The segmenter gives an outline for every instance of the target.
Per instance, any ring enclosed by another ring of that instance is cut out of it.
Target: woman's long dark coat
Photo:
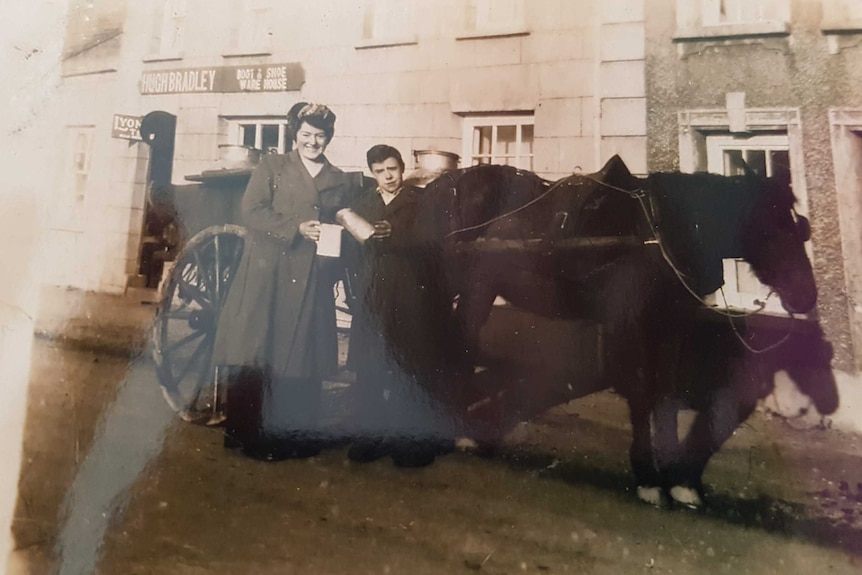
[[[312,178],[296,152],[285,155],[265,155],[252,176],[241,202],[243,223],[249,230],[242,257],[219,320],[214,352],[214,364],[251,366],[266,369],[275,378],[294,377],[321,378],[337,370],[337,345],[333,287],[339,267],[337,259],[315,257],[316,244],[303,238],[298,231],[300,222],[311,220],[333,223],[335,211],[349,205],[353,192],[347,175],[327,161],[318,175]]]

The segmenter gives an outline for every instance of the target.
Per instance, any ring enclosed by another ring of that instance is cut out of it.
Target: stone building
[[[811,252],[819,289],[818,316],[836,350],[836,366],[851,373],[862,367],[862,199],[862,3],[850,0],[647,0],[645,10],[648,165],[650,171],[671,170],[738,173],[743,159],[751,168],[768,173],[789,168],[800,211],[810,216],[813,229]],[[733,304],[751,308],[767,294],[738,262],[726,261],[726,295]]]
[[[414,151],[432,149],[460,154],[462,166],[480,162],[510,163],[554,179],[576,170],[591,171],[618,152],[635,172],[647,171],[643,0],[433,0],[364,0],[359,2],[274,0],[165,0],[161,1],[89,0],[71,3],[59,101],[63,103],[65,124],[56,152],[57,170],[47,278],[50,283],[117,293],[139,283],[148,180],[153,179],[149,146],[140,141],[135,122],[153,110],[175,116],[174,145],[166,174],[175,185],[219,161],[219,145],[236,144],[284,151],[285,112],[297,101],[328,103],[337,115],[336,136],[327,153],[332,162],[347,170],[362,170],[365,149],[381,141],[398,147],[408,162]]]

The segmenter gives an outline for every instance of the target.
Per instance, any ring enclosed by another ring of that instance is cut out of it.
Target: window
[[[839,226],[832,231],[841,236],[844,274],[847,295],[851,330],[851,337],[857,370],[862,372],[862,234],[859,229],[862,218],[862,107],[855,108],[832,108],[829,113],[838,219]]]
[[[789,35],[790,7],[790,0],[676,0],[677,30],[674,36],[676,42],[706,41],[713,40],[722,41],[738,37],[783,37]]]
[[[500,164],[509,165],[528,170],[533,170],[534,117],[530,115],[514,115],[510,116],[484,116],[464,118],[464,151],[465,165],[492,164]]]
[[[411,44],[416,42],[413,9],[413,3],[408,0],[366,0],[365,9],[362,25],[362,41],[361,46],[367,47],[378,46],[387,46],[403,44]]]
[[[94,130],[94,126],[76,126],[67,128],[66,137],[66,149],[65,168],[63,172],[63,181],[60,187],[61,195],[57,204],[57,209],[54,213],[58,225],[65,228],[79,229],[82,223],[83,207],[86,196],[90,172]]]
[[[86,194],[86,189],[90,168],[90,161],[93,131],[92,127],[76,128],[73,135],[74,139],[72,164],[73,178],[73,198],[75,202],[82,202]]]
[[[775,0],[704,0],[703,25],[708,26],[746,24],[782,20],[787,20],[782,10],[786,3]]]
[[[236,14],[236,27],[234,31],[231,49],[227,55],[269,54],[271,52],[272,28],[270,23],[272,19],[272,0],[244,0],[236,4],[239,9]]]
[[[743,175],[746,167],[758,174],[770,177],[782,174],[790,174],[790,157],[788,135],[780,135],[757,135],[747,138],[738,138],[728,135],[708,136],[706,142],[708,171],[725,175]],[[741,260],[727,259],[724,263],[724,281],[723,293],[714,294],[712,303],[721,306],[727,305],[731,307],[751,310],[760,308],[759,302],[767,301],[765,311],[782,313],[780,302],[776,296],[766,300],[769,289],[757,280],[747,263]],[[806,215],[804,199],[801,197],[796,210],[802,215]]]
[[[236,118],[229,120],[229,139],[231,144],[246,146],[262,150],[266,153],[284,153],[292,148],[292,142],[286,142],[286,128],[287,122],[284,117],[260,117],[258,118]]]
[[[862,31],[862,0],[824,0],[821,30],[827,40],[828,49],[830,54],[836,54],[846,47],[855,47],[858,43],[858,36]]]
[[[186,0],[165,0],[154,17],[154,27],[151,52],[154,56],[171,57],[180,57],[183,50],[186,25]]]
[[[524,33],[526,32],[525,17],[525,0],[468,0],[465,22],[465,30],[468,36],[502,35]]]

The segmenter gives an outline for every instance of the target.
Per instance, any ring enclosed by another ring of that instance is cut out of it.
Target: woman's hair
[[[367,152],[366,157],[368,166],[370,169],[373,163],[381,163],[390,158],[395,158],[403,171],[405,168],[405,164],[399,151],[395,148],[391,146],[383,144],[379,144],[370,148]]]
[[[298,102],[290,108],[287,114],[286,139],[288,145],[292,145],[295,140],[295,138],[299,125],[298,115],[301,110],[309,104],[306,102]]]
[[[288,123],[287,127],[290,140],[294,141],[299,128],[303,122],[307,123],[311,126],[323,130],[328,142],[332,140],[334,133],[334,128],[336,116],[327,106],[313,103],[299,102],[291,107],[287,115]]]

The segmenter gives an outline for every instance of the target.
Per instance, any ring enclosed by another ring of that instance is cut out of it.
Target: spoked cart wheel
[[[154,329],[154,355],[159,382],[167,402],[186,421],[215,425],[223,420],[223,400],[220,396],[212,363],[213,346],[219,317],[242,255],[247,230],[240,226],[228,224],[209,227],[196,234],[186,245],[177,258],[165,285]]]

